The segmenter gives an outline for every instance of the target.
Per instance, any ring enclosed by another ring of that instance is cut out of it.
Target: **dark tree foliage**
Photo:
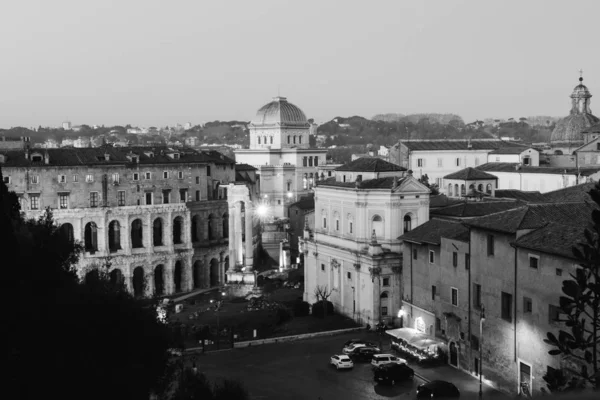
[[[561,391],[588,386],[598,389],[600,382],[600,209],[600,183],[596,183],[595,187],[589,193],[596,206],[591,215],[592,224],[585,231],[585,241],[573,247],[572,251],[579,264],[574,273],[570,273],[570,278],[563,282],[562,291],[564,295],[560,297],[560,313],[559,321],[564,323],[568,330],[559,330],[558,337],[549,331],[545,342],[555,347],[548,353],[567,358],[582,366],[579,371],[568,371],[572,379],[567,380],[565,372],[547,374],[544,378],[548,385],[548,390]]]
[[[312,306],[312,314],[314,317],[323,318],[327,315],[333,315],[334,313],[334,309],[333,304],[329,301],[325,301],[325,302],[321,300],[322,301],[315,302]]]
[[[424,174],[421,178],[418,179],[418,181],[428,187],[431,191],[430,195],[433,196],[439,195],[439,189],[438,185],[434,183],[430,184],[428,175]]]

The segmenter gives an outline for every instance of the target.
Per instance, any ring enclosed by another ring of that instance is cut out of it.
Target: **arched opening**
[[[211,287],[216,286],[219,284],[219,264],[217,259],[213,258],[210,262],[210,285]]]
[[[479,192],[483,192],[483,184],[479,184],[477,188],[477,189]]]
[[[464,184],[461,184],[461,188],[460,186],[461,192],[461,196],[465,196],[466,194],[466,188]]]
[[[114,220],[110,222],[109,227],[108,237],[109,243],[109,252],[115,252],[121,249],[120,240],[120,225],[118,221]]]
[[[486,192],[487,194],[491,194],[492,192],[492,188],[491,184],[487,184],[486,187]]]
[[[288,135],[287,138],[287,144],[290,144],[291,140],[291,136]]]
[[[208,226],[208,239],[210,240],[214,240],[216,239],[215,230],[215,216],[212,214],[211,213],[208,217],[208,222],[207,220]]]
[[[94,222],[90,222],[85,225],[84,234],[84,243],[85,251],[92,253],[98,252],[97,241],[97,227]]]
[[[109,277],[110,282],[112,286],[122,285],[124,282],[124,277],[121,270],[119,269],[114,269],[110,272]]]
[[[301,144],[302,144],[302,136],[298,136],[298,143]]]
[[[265,136],[263,136],[263,141],[266,146],[267,143],[267,137]]]
[[[453,194],[453,188],[452,184],[449,184],[448,187],[448,192],[447,190],[448,196],[452,196]]]
[[[191,238],[192,242],[197,242],[198,240],[198,226],[199,217],[200,216],[196,215],[192,218],[191,223]]]
[[[163,244],[163,226],[162,219],[160,218],[156,218],[153,223],[153,245],[156,246],[162,246]]]
[[[293,139],[293,144],[296,144],[296,137],[294,134]]]
[[[181,244],[182,242],[182,235],[183,221],[182,217],[179,216],[174,219],[173,224],[173,243],[176,244]]]
[[[412,219],[410,215],[405,215],[403,219],[404,225],[404,231],[405,233],[410,231],[412,228]]]
[[[555,150],[554,153],[554,155],[563,155],[563,152],[560,150]]]
[[[262,137],[258,136],[258,142],[259,146],[261,143],[261,138]]]
[[[222,227],[223,237],[224,239],[228,239],[229,237],[229,217],[228,213],[224,213],[222,217]]]
[[[269,137],[270,141],[270,144],[273,144],[273,136],[271,136]]]
[[[161,263],[160,265],[156,266],[154,270],[154,282],[155,294],[159,296],[165,295],[164,294],[164,267]]]
[[[455,197],[459,197],[459,188],[458,184],[455,184],[454,187],[454,195]]]
[[[144,271],[142,267],[136,267],[133,272],[133,286],[134,296],[136,297],[140,297],[144,296],[144,292],[145,282]]]
[[[227,255],[224,260],[224,272],[227,272],[229,268],[229,258]],[[227,281],[227,276],[225,273],[224,276],[225,281]]]
[[[193,282],[194,288],[200,288],[201,286],[201,281],[202,265],[200,261],[195,261],[193,265]]]
[[[65,223],[60,226],[59,231],[60,235],[67,241],[70,243],[74,243],[74,230],[72,224],[68,223]]]
[[[372,219],[372,227],[371,232],[375,232],[373,233],[378,237],[383,237],[384,234],[383,229],[383,222],[382,218],[378,215],[374,215]]]
[[[387,292],[383,292],[380,296],[380,320],[384,317],[388,317],[391,310],[390,311],[389,304],[389,297]]]
[[[139,248],[143,247],[143,227],[141,219],[137,219],[132,222],[131,227],[131,238],[132,248]]]
[[[174,272],[174,279],[175,291],[177,292],[181,292],[182,290],[182,265],[181,261],[177,261],[175,265]]]

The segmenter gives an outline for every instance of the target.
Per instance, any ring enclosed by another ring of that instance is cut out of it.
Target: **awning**
[[[405,340],[406,342],[426,336],[425,334],[413,328],[399,328],[395,329],[386,331],[387,334],[396,338]]]

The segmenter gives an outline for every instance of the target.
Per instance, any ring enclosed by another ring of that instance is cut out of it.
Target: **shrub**
[[[293,304],[293,312],[295,317],[301,317],[308,316],[310,313],[310,305],[308,302],[300,300],[301,301],[295,301]]]
[[[280,325],[290,320],[291,320],[292,316],[290,312],[287,308],[281,307],[277,309],[276,314],[276,325]]]
[[[323,311],[326,311],[326,315],[332,315],[334,314],[334,309],[333,305],[330,301],[326,301],[326,308],[325,310],[323,301],[318,301],[312,305],[312,315],[316,317],[322,318],[325,316],[325,312]]]

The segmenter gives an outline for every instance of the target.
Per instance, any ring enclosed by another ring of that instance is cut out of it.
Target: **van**
[[[403,359],[391,354],[375,354],[372,358],[371,364],[375,367],[377,367],[386,364],[406,364],[406,360]]]

